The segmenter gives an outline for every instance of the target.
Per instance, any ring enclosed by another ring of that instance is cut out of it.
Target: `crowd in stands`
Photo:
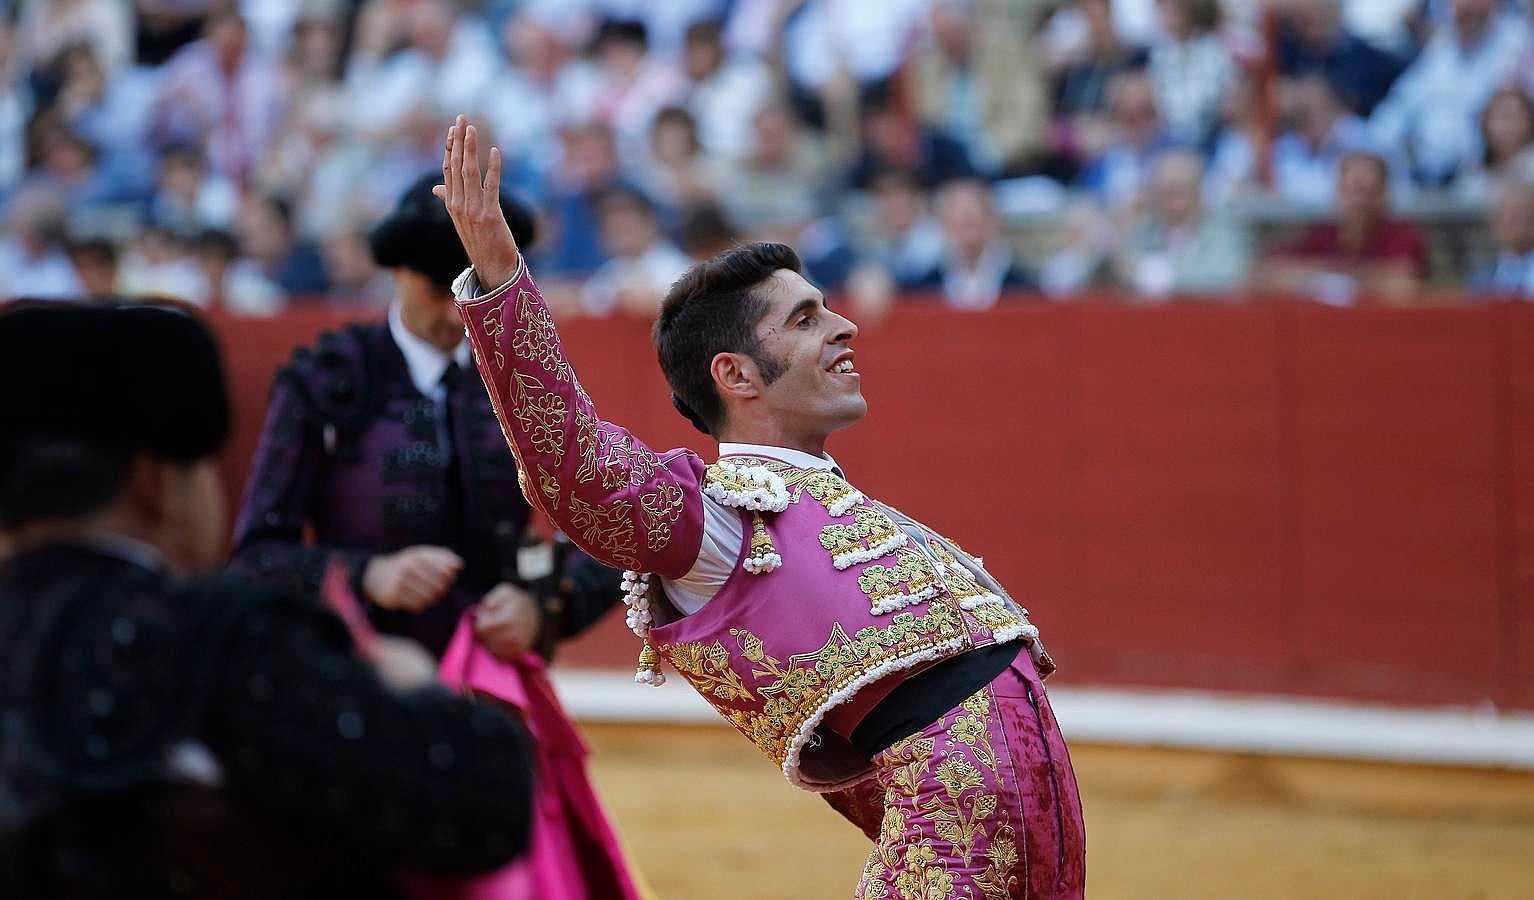
[[[0,0],[0,297],[154,293],[250,315],[306,304],[385,305],[391,286],[369,257],[367,230],[415,178],[437,168],[452,115],[466,111],[505,152],[505,187],[538,209],[542,236],[529,255],[557,312],[648,315],[683,268],[739,240],[778,239],[799,248],[812,278],[871,315],[922,294],[961,309],[1113,291],[1136,301],[1188,296],[1227,301],[1269,290],[1343,304],[1363,299],[1409,305],[1450,294],[1534,297],[1534,42],[1522,0],[281,0]]]

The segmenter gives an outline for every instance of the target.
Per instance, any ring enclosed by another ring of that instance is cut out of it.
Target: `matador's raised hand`
[[[448,131],[443,163],[443,184],[433,188],[434,195],[443,200],[481,285],[488,290],[507,282],[515,275],[520,264],[520,253],[499,202],[502,155],[497,147],[490,148],[488,165],[482,179],[479,164],[477,130],[460,114]]]

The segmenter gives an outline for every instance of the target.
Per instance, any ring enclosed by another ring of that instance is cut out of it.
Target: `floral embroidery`
[[[638,487],[649,481],[653,476],[659,463],[658,457],[652,450],[635,441],[632,435],[614,427],[602,427],[599,423],[596,428],[586,432],[587,442],[582,445],[582,470],[595,469],[599,474],[603,488],[608,491],[617,491],[627,487]]]
[[[716,641],[710,645],[695,642],[674,644],[663,651],[671,665],[679,672],[704,696],[711,695],[727,702],[752,700],[755,696],[745,685],[739,674],[730,665],[730,653],[721,643]]]
[[[1003,824],[991,838],[990,845],[986,853],[987,869],[975,879],[984,894],[985,900],[1007,900],[1016,888],[1018,880],[1012,873],[1019,861],[1019,854],[1012,826]]]
[[[628,568],[637,568],[638,564],[635,554],[634,527],[631,502],[621,499],[608,506],[594,506],[573,495],[570,499],[570,524],[576,534],[572,535],[588,546],[599,548],[607,557]]]
[[[561,381],[570,382],[573,374],[561,350],[555,326],[547,308],[527,290],[520,290],[517,299],[517,317],[520,324],[513,334],[512,348],[518,357],[535,363]]]
[[[552,457],[556,466],[561,464],[564,453],[564,426],[568,412],[564,398],[553,392],[549,392],[540,380],[533,376],[513,371],[512,389],[512,411],[535,451]]]
[[[682,513],[684,505],[684,496],[680,487],[672,481],[660,481],[655,490],[640,495],[640,507],[645,516],[646,538],[648,548],[653,552],[660,552],[669,543],[672,533],[672,526]]]
[[[865,496],[844,480],[830,471],[814,471],[803,480],[804,490],[826,507],[828,514],[834,517],[840,517],[865,500]]]
[[[481,323],[482,331],[497,349],[494,350],[494,357],[497,370],[504,370],[505,366],[504,356],[498,348],[498,339],[504,330],[504,323],[503,319],[505,304],[504,300],[486,311]]]

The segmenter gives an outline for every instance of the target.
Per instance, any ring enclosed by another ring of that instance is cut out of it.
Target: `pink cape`
[[[488,875],[462,879],[412,877],[406,889],[419,900],[640,900],[641,896],[629,871],[615,833],[591,785],[584,763],[589,751],[555,695],[543,659],[530,651],[511,664],[496,658],[474,639],[474,608],[465,612],[440,664],[439,677],[449,687],[505,703],[519,712],[536,748],[538,784],[535,792],[532,843],[524,857]]]

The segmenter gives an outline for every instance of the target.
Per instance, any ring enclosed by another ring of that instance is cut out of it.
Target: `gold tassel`
[[[782,565],[782,558],[777,552],[767,531],[761,513],[753,513],[753,530],[750,548],[750,553],[744,563],[745,570],[753,574],[767,574]]]
[[[665,676],[660,667],[660,656],[649,641],[648,637],[645,637],[639,656],[638,665],[635,678],[636,683],[658,686],[665,682]]]

